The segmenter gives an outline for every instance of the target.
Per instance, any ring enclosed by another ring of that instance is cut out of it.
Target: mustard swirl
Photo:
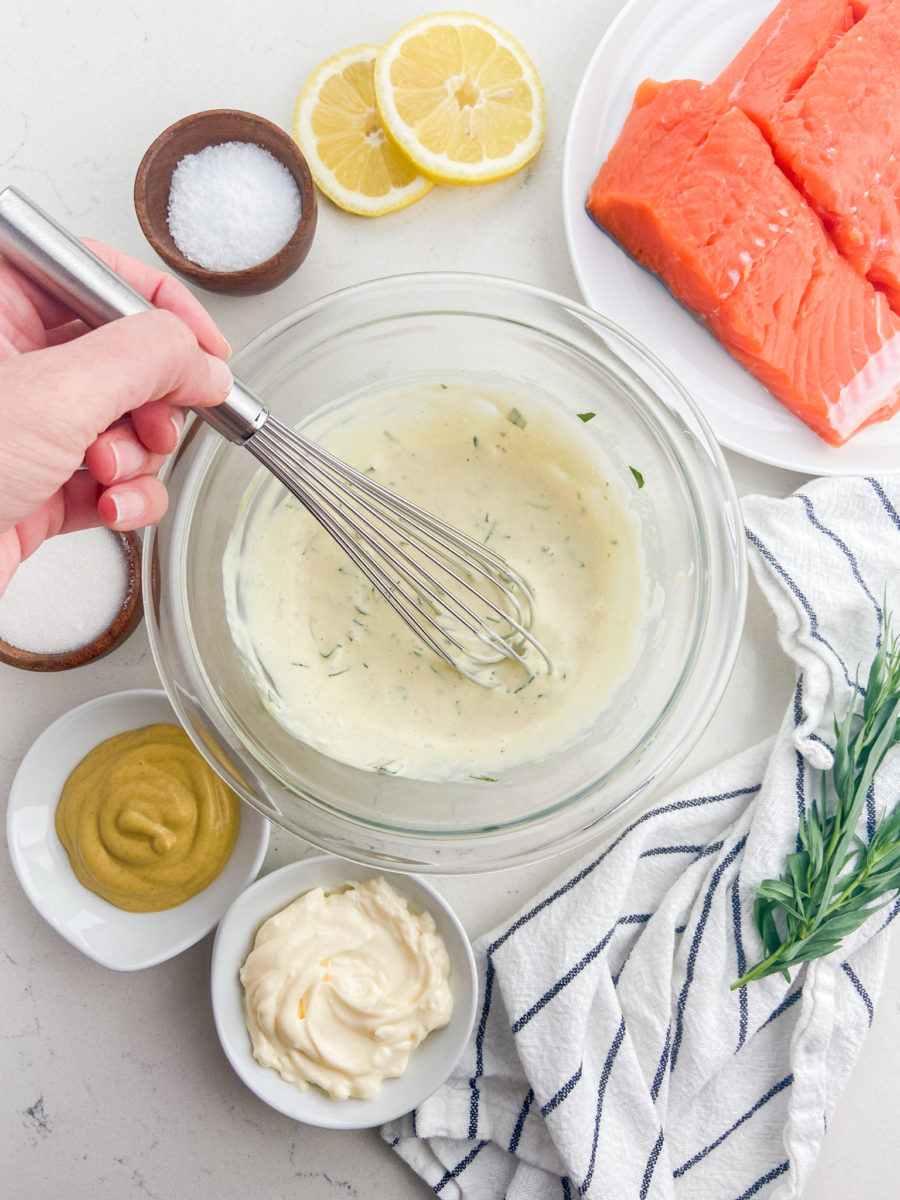
[[[122,733],[100,743],[79,764],[66,781],[56,812],[55,827],[77,879],[87,888],[119,908],[131,912],[153,912],[175,907],[207,887],[223,868],[235,844],[239,827],[239,800],[208,765],[179,726],[161,723]]]

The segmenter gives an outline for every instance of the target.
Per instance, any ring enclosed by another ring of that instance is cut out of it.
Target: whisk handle
[[[127,316],[151,309],[152,305],[97,256],[16,188],[9,185],[0,191],[0,252],[9,262],[52,295],[66,304],[92,328]],[[233,388],[223,404],[210,408],[200,408],[193,410],[218,432],[232,442],[242,445],[262,426],[269,412],[253,392],[237,379]]]

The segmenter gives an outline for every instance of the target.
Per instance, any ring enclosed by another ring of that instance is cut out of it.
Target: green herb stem
[[[861,713],[857,711],[860,688],[857,680],[848,710],[841,722],[835,721],[835,745],[832,769],[821,779],[821,787],[798,827],[798,850],[786,858],[786,871],[777,879],[765,879],[756,890],[754,916],[766,955],[731,986],[736,988],[779,971],[790,979],[789,968],[837,950],[845,939],[900,890],[900,802],[879,821],[868,844],[859,837],[857,828],[864,804],[886,755],[900,740],[900,641],[892,635],[886,614],[883,640],[871,664]],[[835,798],[829,810],[829,795]]]

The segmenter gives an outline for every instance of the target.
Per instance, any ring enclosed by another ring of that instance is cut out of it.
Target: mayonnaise
[[[533,632],[550,654],[552,670],[536,655],[529,670],[504,662],[490,688],[474,685],[422,645],[322,528],[277,482],[265,477],[249,492],[224,556],[223,577],[229,629],[267,710],[292,734],[332,757],[365,769],[425,779],[493,778],[506,768],[547,756],[564,747],[594,723],[638,658],[646,601],[639,524],[629,504],[638,487],[629,472],[617,479],[602,455],[603,434],[547,399],[452,383],[429,385],[356,401],[321,417],[303,430],[339,457],[498,552],[529,581],[537,601]]]
[[[430,913],[412,913],[405,899],[381,877],[308,892],[262,924],[239,976],[244,989],[244,1014],[256,1060],[299,1088],[314,1084],[335,1099],[375,1097],[385,1079],[403,1075],[412,1052],[430,1032],[447,1024],[452,1013],[448,955]]]

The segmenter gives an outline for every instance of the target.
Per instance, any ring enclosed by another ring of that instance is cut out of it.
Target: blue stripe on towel
[[[703,847],[697,858],[698,861],[705,857],[713,856],[719,853],[725,843],[721,840],[709,843]]]
[[[648,913],[636,913],[621,916],[596,944],[572,967],[558,980],[523,1014],[512,1023],[511,1028],[514,1034],[519,1033],[525,1025],[602,953],[612,938],[618,927],[630,924],[646,923],[652,915]]]
[[[723,1133],[680,1166],[673,1171],[673,1178],[679,1178],[719,1146],[733,1133],[777,1095],[793,1082],[792,1072],[775,1084]]]
[[[853,686],[853,681],[849,675],[845,664],[832,646],[818,631],[818,620],[815,612],[804,594],[782,565],[754,532],[746,526],[745,531],[747,539],[770,565],[799,603],[807,615],[811,636],[827,649],[840,666],[848,686]]]
[[[746,1200],[755,1195],[766,1185],[787,1172],[789,1168],[789,1161],[785,1161],[779,1164],[757,1180],[745,1191],[735,1198],[735,1200]]]
[[[470,1078],[470,1086],[472,1093],[470,1100],[470,1116],[468,1136],[473,1139],[477,1134],[479,1098],[480,1094],[476,1081],[483,1075],[483,1057],[484,1041],[493,988],[494,974],[494,966],[489,950],[486,960],[484,999],[475,1041],[476,1061],[474,1076]]]
[[[760,783],[714,795],[688,798],[649,810],[640,816],[613,841],[604,852],[554,892],[517,919],[489,946],[488,953],[494,953],[521,928],[562,896],[568,893],[592,873],[619,844],[646,822],[670,813],[724,802],[739,796],[756,794],[760,789]]]
[[[515,1154],[517,1149],[523,1127],[534,1099],[534,1090],[530,1088],[526,1095],[516,1121],[510,1140],[507,1151],[511,1154]]]
[[[654,914],[650,913],[633,913],[622,916],[618,920],[616,924],[622,926],[632,924],[644,924],[648,922]]]
[[[736,969],[736,978],[742,978],[747,968],[746,957],[742,941],[742,918],[740,898],[740,869],[733,882],[731,891],[732,913],[732,921],[737,960]],[[735,1048],[735,1053],[739,1051],[745,1042],[748,1024],[748,1000],[745,986],[738,990],[739,1018],[739,1027],[737,1044]]]
[[[442,1177],[433,1188],[434,1193],[438,1193],[445,1187],[447,1183],[454,1179],[466,1169],[488,1143],[488,1140],[481,1140],[452,1169],[446,1171]]]
[[[647,858],[659,855],[680,854],[700,854],[706,847],[702,845],[668,845],[649,848],[641,853],[640,858]]]
[[[655,1144],[646,1165],[639,1194],[639,1200],[646,1200],[647,1195],[652,1178],[654,1169],[664,1142],[664,1131],[661,1129]]]
[[[878,481],[870,477],[866,477],[866,481],[875,493],[885,510],[888,516],[897,528],[900,529],[900,517]]]
[[[807,806],[805,792],[805,760],[799,750],[795,750],[794,755],[796,768],[795,787],[797,805],[798,821],[805,816]],[[803,675],[798,678],[795,688],[793,700],[793,716],[795,728],[799,727],[804,718],[802,709]],[[796,842],[796,849],[800,850],[802,846],[798,831]]]
[[[584,1179],[578,1190],[580,1195],[584,1194],[590,1187],[595,1167],[600,1125],[606,1089],[616,1057],[624,1039],[625,1031],[625,1021],[623,1016],[606,1058],[598,1086],[597,1100],[592,1147],[588,1169]]]
[[[857,976],[847,961],[841,962],[841,968],[853,986],[855,990],[863,1002],[867,1012],[869,1026],[871,1026],[874,1015],[874,1006],[870,996]]]
[[[763,1029],[790,1009],[796,1001],[800,999],[803,991],[802,985],[786,996],[757,1028],[755,1032],[756,1034],[760,1033]]]
[[[870,841],[874,834],[878,819],[878,815],[875,800],[874,780],[868,788],[866,796],[866,819],[867,837]]]
[[[882,624],[883,615],[881,607],[871,592],[860,574],[857,559],[845,542],[831,529],[822,524],[817,517],[811,501],[808,496],[801,492],[797,494],[806,511],[807,517],[812,526],[831,540],[838,548],[848,561],[853,576],[866,596],[873,605],[876,615],[878,627]]]
[[[480,1094],[476,1083],[483,1073],[483,1043],[491,1002],[494,970],[492,955],[521,928],[556,900],[569,892],[590,874],[623,840],[648,821],[668,814],[725,802],[740,796],[752,796],[759,792],[762,785],[758,783],[717,794],[690,798],[666,804],[643,813],[615,839],[605,851],[553,893],[516,920],[487,948],[485,994],[476,1037],[476,1070],[470,1081],[471,1090],[469,1136],[474,1137],[477,1130]]]
[[[619,922],[616,922],[607,932],[600,941],[593,946],[582,958],[579,962],[572,967],[523,1014],[514,1021],[511,1026],[512,1032],[516,1034],[561,991],[570,983],[593,961],[599,956],[606,947],[615,932]]]
[[[724,873],[742,850],[746,841],[745,835],[734,846],[716,868],[704,898],[701,916],[696,927],[691,947],[688,955],[685,980],[678,998],[676,1009],[676,1027],[671,1059],[671,1069],[675,1068],[684,1026],[684,1014],[692,981],[698,953],[712,904],[712,900]]]
[[[671,1048],[671,1036],[672,1028],[671,1020],[667,1026],[664,1048],[657,1066],[650,1092],[651,1098],[655,1104],[662,1085],[669,1063]]]
[[[541,1107],[541,1114],[545,1117],[562,1102],[579,1082],[582,1076],[583,1066],[582,1062],[576,1071],[570,1078],[557,1092],[554,1096]]]
[[[898,898],[891,906],[885,919],[877,932],[880,932],[888,926],[896,917],[900,911],[900,898]]]

